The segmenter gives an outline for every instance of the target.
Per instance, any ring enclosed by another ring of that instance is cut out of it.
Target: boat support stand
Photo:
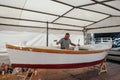
[[[91,69],[95,69],[98,70],[98,75],[103,74],[101,73],[107,72],[107,67],[106,60],[104,60],[104,61],[97,65],[89,67],[90,71]]]

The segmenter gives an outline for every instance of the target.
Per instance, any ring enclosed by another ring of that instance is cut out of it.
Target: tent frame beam
[[[88,27],[95,24],[105,20],[111,17],[111,15],[109,16],[104,18],[100,20],[93,23],[86,26],[84,27]]]
[[[51,22],[53,23],[62,17],[66,14],[73,10],[75,8],[72,8],[66,12]]]
[[[115,10],[120,11],[120,9],[114,7],[109,5],[102,2],[97,1],[95,0],[91,0],[97,3],[105,6]]]
[[[58,15],[50,13],[44,12],[33,10],[21,8],[12,6],[4,5],[0,4],[0,6],[10,8],[14,9],[27,11],[32,12],[44,14],[54,16],[60,17],[62,16],[60,15]],[[90,22],[94,22],[96,21],[82,19],[70,17],[64,16],[63,16],[61,17],[75,20],[80,20]]]
[[[64,5],[72,7],[76,7],[74,6],[69,4],[56,0],[52,0],[52,1],[63,4]]]
[[[83,5],[77,6],[76,8],[88,6],[97,4],[99,3],[93,2],[95,3],[91,3]],[[103,1],[100,1],[104,3],[105,2],[116,1],[114,0],[107,0]]]
[[[96,3],[96,2],[88,4],[75,7],[75,6],[69,4],[56,0],[51,0],[62,4],[69,6],[74,8],[72,9],[76,8],[88,11],[97,13],[107,15],[109,16],[98,21],[93,22],[93,23],[86,26],[84,27],[87,27],[95,24],[109,18],[113,16],[115,16],[110,14],[97,11],[87,9],[83,8],[80,7],[83,7],[93,5],[98,4],[100,3]],[[115,0],[108,0],[110,1],[106,0],[105,1],[101,1],[101,3],[113,1]],[[71,9],[69,12],[72,11]],[[58,20],[60,18],[59,16]],[[91,0],[91,1],[92,1],[93,0]],[[55,19],[55,21],[56,21],[56,20]]]
[[[17,20],[24,21],[37,22],[43,23],[47,23],[48,22],[42,21],[35,20],[25,19],[18,18],[8,17],[0,16],[0,18],[7,19]]]
[[[0,18],[7,19],[19,20],[24,21],[39,22],[42,23],[48,23],[45,21],[33,20],[28,19],[24,19],[16,18],[8,17],[0,16]],[[67,26],[77,27],[84,28],[82,26],[72,25],[67,24],[57,23],[47,22],[50,24],[62,25]]]
[[[10,24],[0,23],[0,25],[9,26],[16,27],[20,27],[33,28],[41,28],[45,29],[46,27],[33,26],[22,25]]]
[[[79,7],[79,9],[85,10],[88,11],[97,13],[106,15],[110,16],[111,14],[106,13],[97,11],[84,8]]]
[[[94,28],[87,28],[87,30],[99,29],[108,28],[119,27],[120,27],[120,25],[115,25],[111,26],[107,26]]]
[[[9,24],[0,23],[0,25],[9,26],[16,27],[20,27],[33,28],[39,28],[46,29],[46,27],[44,27],[32,26],[21,25]],[[73,31],[81,31],[83,30],[78,30],[68,29],[64,29],[54,28],[50,28],[48,29],[56,30],[60,30]]]
[[[80,7],[84,7],[83,5],[78,7],[77,5],[77,7],[63,2],[56,0],[51,0],[59,3],[60,3],[64,5],[65,5],[75,8],[84,10],[97,13],[107,15],[112,15],[110,14],[101,12],[88,9],[82,8]],[[88,6],[97,4],[99,3],[93,3],[95,4],[91,3],[86,5],[85,6]],[[110,0],[108,1],[100,1],[103,2],[109,2],[114,0]]]

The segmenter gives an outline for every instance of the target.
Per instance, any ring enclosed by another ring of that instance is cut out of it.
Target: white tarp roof
[[[48,22],[48,27],[54,29],[73,30],[82,31],[84,28],[88,30],[88,32],[120,32],[120,0],[0,0],[0,28],[2,28],[4,26],[11,26],[18,27],[16,26],[23,27],[39,27],[46,28]]]

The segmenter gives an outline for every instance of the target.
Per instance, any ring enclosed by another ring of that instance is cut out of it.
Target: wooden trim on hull
[[[103,62],[105,60],[103,59],[101,60],[100,60],[92,62],[83,63],[69,64],[17,64],[13,63],[12,66],[15,67],[29,68],[35,68],[48,69],[64,69],[77,68],[87,67],[95,65]]]
[[[72,50],[68,50],[62,49],[64,50],[56,49],[51,49],[37,48],[27,47],[23,47],[15,46],[7,44],[6,47],[10,49],[13,49],[26,51],[39,52],[53,53],[62,54],[91,54],[95,53],[93,54],[104,52],[109,50],[110,49],[98,50],[82,50],[76,51]]]

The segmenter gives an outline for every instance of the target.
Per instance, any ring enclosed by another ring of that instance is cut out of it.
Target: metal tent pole
[[[46,45],[48,48],[48,42],[49,44],[48,39],[49,35],[48,37],[49,32],[48,23],[47,21],[47,26],[46,37]]]
[[[84,44],[86,44],[86,36],[87,38],[86,33],[87,31],[85,27],[84,27],[83,31],[84,39]]]

